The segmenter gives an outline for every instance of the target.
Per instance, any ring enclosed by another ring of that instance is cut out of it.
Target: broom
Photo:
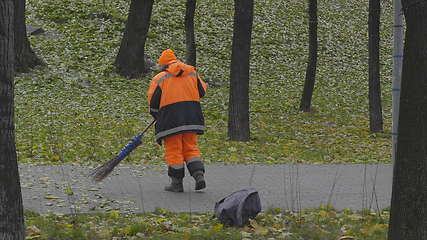
[[[122,149],[114,158],[100,166],[95,169],[89,174],[95,182],[97,182],[101,181],[108,176],[119,163],[125,158],[136,148],[143,143],[142,142],[141,140],[146,131],[154,124],[155,120],[153,120],[141,133],[136,136],[123,147]]]

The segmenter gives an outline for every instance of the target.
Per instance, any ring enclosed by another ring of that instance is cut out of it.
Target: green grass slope
[[[232,42],[233,2],[224,0],[199,0],[195,17],[198,67],[201,76],[211,84],[203,104],[207,126],[206,134],[199,139],[205,162],[244,163],[387,163],[391,157],[391,47],[392,1],[383,2],[381,33],[381,75],[385,134],[369,135],[368,103],[367,1],[345,0],[319,1],[319,59],[312,114],[298,111],[299,101],[304,81],[308,47],[306,1],[256,0],[251,57],[250,101],[251,141],[244,143],[227,141],[227,115],[229,70]],[[49,66],[16,76],[16,137],[19,161],[41,164],[71,162],[81,164],[98,164],[109,159],[134,135],[150,121],[146,99],[148,82],[155,72],[141,79],[125,79],[114,73],[112,65],[119,47],[127,16],[129,2],[121,0],[104,2],[92,0],[28,0],[27,14],[29,23],[42,26],[47,34],[30,37],[34,49]],[[155,2],[146,50],[147,55],[155,61],[163,49],[172,48],[182,60],[185,55],[184,23],[185,1],[167,1]],[[144,139],[144,145],[135,150],[126,161],[136,163],[163,163],[162,149],[156,145],[151,131]]]

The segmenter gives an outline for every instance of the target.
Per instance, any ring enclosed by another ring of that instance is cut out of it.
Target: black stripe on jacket
[[[161,99],[162,91],[160,87],[161,86],[157,86],[152,96],[150,103],[150,114],[157,120],[158,113]]]
[[[203,134],[205,129],[204,118],[201,107],[200,102],[194,101],[186,101],[170,104],[165,106],[160,109],[157,116],[157,120],[155,129],[156,137],[156,141],[161,145],[161,140],[167,137],[187,132],[193,132],[199,134]]]

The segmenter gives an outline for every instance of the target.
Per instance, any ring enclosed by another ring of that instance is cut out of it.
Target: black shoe
[[[204,177],[204,175],[202,174],[198,174],[194,176],[195,182],[196,180],[195,186],[195,190],[200,190],[206,188],[206,183]]]
[[[182,177],[181,179],[171,177],[172,182],[171,183],[171,184],[167,186],[166,185],[164,189],[165,191],[174,192],[183,192],[183,181]]]

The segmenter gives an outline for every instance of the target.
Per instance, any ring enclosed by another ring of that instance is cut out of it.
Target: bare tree
[[[230,140],[241,141],[250,141],[249,116],[249,70],[250,56],[251,38],[253,18],[254,2],[253,0],[235,0],[234,30],[233,35],[232,52],[231,61],[229,108],[228,133]]]
[[[118,74],[130,78],[140,77],[146,71],[145,60],[145,44],[149,28],[153,4],[154,0],[131,0],[131,2],[127,22],[119,51],[115,61],[116,70]]]
[[[22,200],[16,153],[14,121],[14,61],[15,57],[14,46],[14,0],[2,0],[0,3],[0,114],[0,208],[0,239],[5,240],[23,240],[25,236]]]
[[[380,0],[369,0],[369,18],[368,23],[369,41],[368,45],[369,51],[369,106],[370,128],[370,132],[372,133],[383,132],[383,123],[382,112],[381,99],[380,76],[379,58],[380,36],[379,30],[380,24]]]
[[[193,66],[196,66],[196,46],[195,42],[194,25],[194,18],[196,6],[196,0],[187,0],[186,3],[185,27],[186,39],[186,63]]]
[[[34,67],[38,65],[44,65],[45,63],[35,54],[30,45],[27,35],[26,29],[25,12],[26,0],[15,0],[15,7],[14,27],[15,37],[15,70],[19,72],[25,72],[29,71],[29,69]]]
[[[427,26],[427,0],[402,0],[403,9],[406,22],[406,28],[404,48],[404,54],[402,70],[402,78],[399,119],[396,160],[394,165],[391,210],[388,239],[391,240],[414,240],[427,239],[427,125]]]
[[[305,82],[300,104],[300,110],[305,112],[309,112],[311,107],[311,102],[315,83],[315,79],[317,63],[317,53],[318,49],[317,30],[318,21],[317,16],[317,0],[309,0],[308,16],[309,18],[309,53],[308,62],[306,70]]]

